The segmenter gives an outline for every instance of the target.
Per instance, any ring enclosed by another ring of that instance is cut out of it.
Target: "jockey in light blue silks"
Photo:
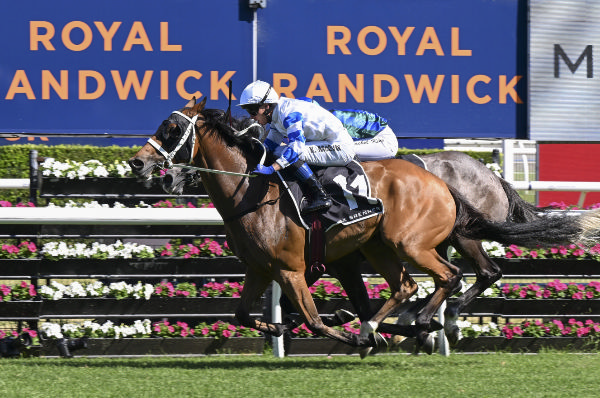
[[[251,117],[263,126],[270,124],[270,128],[264,144],[278,159],[269,167],[259,165],[252,173],[268,175],[287,167],[293,168],[295,177],[311,192],[311,198],[303,210],[306,213],[327,210],[332,204],[332,200],[315,177],[309,165],[326,166],[346,166],[355,156],[355,146],[352,138],[339,119],[316,103],[282,97],[280,98],[269,83],[257,81],[247,86],[242,93],[239,105],[249,113]]]

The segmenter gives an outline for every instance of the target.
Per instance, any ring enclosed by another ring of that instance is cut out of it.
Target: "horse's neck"
[[[251,177],[239,176],[215,173],[206,173],[202,176],[203,184],[215,207],[224,219],[234,217],[245,210],[255,205],[261,201],[266,193],[262,190],[249,189]],[[223,149],[208,151],[202,155],[204,166],[209,169],[239,173],[244,174],[248,173],[248,164],[246,159],[241,155],[237,149],[221,147]],[[217,148],[216,144],[215,146],[207,146],[213,148]]]

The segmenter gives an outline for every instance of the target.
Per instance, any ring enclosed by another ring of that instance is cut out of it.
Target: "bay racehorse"
[[[374,335],[359,336],[324,325],[319,316],[304,277],[307,235],[289,198],[275,177],[249,178],[248,174],[262,159],[264,148],[257,138],[258,132],[251,129],[238,130],[222,110],[205,109],[206,99],[198,103],[193,98],[184,108],[171,114],[136,155],[129,160],[133,172],[142,177],[148,177],[154,169],[174,160],[188,162],[200,167],[237,174],[201,172],[203,185],[223,219],[229,242],[235,253],[248,267],[245,278],[245,286],[236,316],[241,324],[268,333],[279,335],[284,331],[284,325],[262,322],[249,316],[250,307],[272,280],[277,281],[305,320],[308,327],[318,334],[358,347],[376,346]],[[375,330],[387,315],[405,302],[417,289],[416,283],[405,270],[403,260],[431,275],[436,285],[436,290],[418,315],[415,323],[418,347],[432,342],[428,333],[433,315],[444,300],[457,288],[461,278],[460,270],[441,256],[435,249],[444,242],[453,243],[464,238],[474,240],[488,239],[504,243],[533,247],[539,244],[567,243],[591,239],[597,235],[600,217],[596,211],[576,217],[547,217],[523,224],[490,222],[456,191],[434,175],[404,160],[390,159],[362,164],[371,185],[372,196],[382,199],[386,213],[346,226],[337,226],[325,233],[327,263],[359,250],[389,284],[392,295],[368,323]]]
[[[539,208],[521,198],[508,182],[494,173],[481,162],[462,152],[454,151],[444,151],[419,156],[411,155],[398,157],[412,162],[426,169],[460,192],[475,208],[485,215],[488,220],[497,221],[529,222],[540,217],[540,213],[547,213],[551,208]],[[457,249],[461,255],[474,269],[476,276],[476,282],[457,299],[449,301],[445,311],[445,320],[444,329],[451,345],[455,344],[459,338],[459,328],[455,325],[459,315],[464,308],[485,290],[502,277],[501,268],[486,254],[481,242],[463,238],[456,241]],[[374,312],[370,305],[369,298],[364,287],[360,283],[360,263],[364,260],[360,252],[356,252],[330,264],[326,264],[326,269],[341,282],[361,321],[368,321]],[[163,180],[163,188],[170,194],[182,194],[184,185],[189,186],[200,183],[199,171],[188,169],[174,168],[168,171]],[[413,305],[398,319],[405,324],[411,324],[418,312],[427,301],[426,297]],[[306,276],[309,287],[324,273],[312,268]],[[448,243],[444,241],[438,249],[439,255],[446,256]],[[334,322],[335,318],[327,321]]]

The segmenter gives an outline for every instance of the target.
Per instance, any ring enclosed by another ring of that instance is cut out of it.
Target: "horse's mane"
[[[225,111],[217,109],[205,109],[201,112],[205,119],[204,123],[211,133],[222,139],[228,146],[234,146],[239,148],[245,153],[255,153],[259,148],[262,153],[262,149],[256,140],[259,139],[261,132],[264,131],[262,126],[257,126],[250,128],[244,135],[236,135],[235,133],[242,130],[256,122],[252,119],[246,117],[242,118],[234,117],[229,118]]]

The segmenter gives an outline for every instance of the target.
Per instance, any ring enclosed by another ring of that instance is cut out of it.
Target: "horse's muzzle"
[[[150,162],[139,157],[133,157],[127,161],[130,166],[133,174],[139,177],[145,178],[150,176],[156,166],[156,162]]]

